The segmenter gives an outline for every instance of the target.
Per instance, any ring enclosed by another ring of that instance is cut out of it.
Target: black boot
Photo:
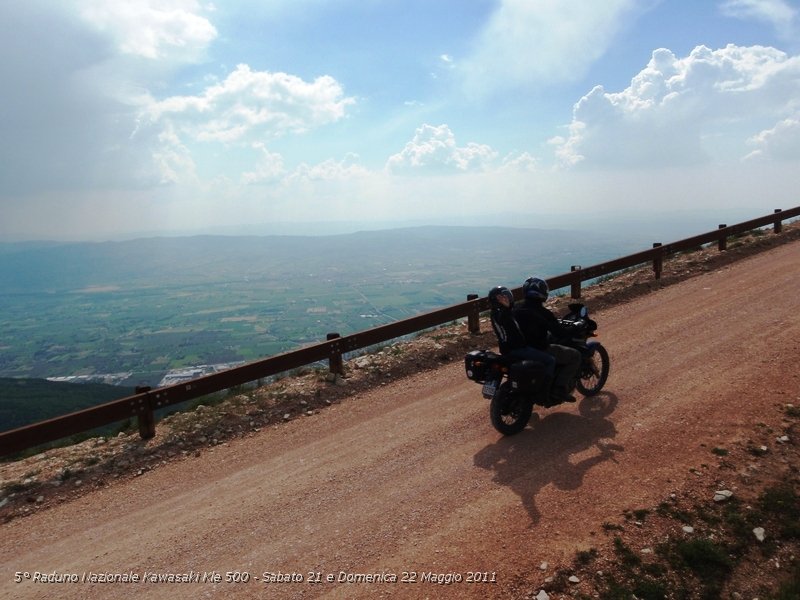
[[[559,402],[567,402],[574,403],[576,399],[567,389],[561,386],[554,386],[550,394],[550,398]]]
[[[560,403],[560,401],[555,400],[552,395],[553,391],[554,376],[545,374],[541,376],[541,382],[538,390],[538,394],[541,399],[540,404],[545,407],[550,407]]]

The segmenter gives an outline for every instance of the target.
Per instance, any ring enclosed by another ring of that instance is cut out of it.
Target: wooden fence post
[[[774,214],[779,217],[775,220],[773,228],[775,234],[780,233],[781,233],[782,229],[782,221],[779,215],[782,211],[782,209],[774,209]]]
[[[718,251],[726,251],[727,247],[727,235],[721,234],[718,240]],[[728,226],[725,224],[719,224],[718,228],[721,230]]]
[[[663,250],[656,254],[653,260],[653,267],[655,279],[660,279],[663,268]],[[662,243],[653,243],[653,249],[662,249]]]
[[[581,299],[581,280],[579,276],[577,279],[572,281],[571,288],[571,299]],[[571,265],[571,272],[575,272],[580,271],[582,267],[579,265]]]
[[[344,374],[342,355],[337,345],[331,345],[331,351],[329,359],[329,372],[335,374],[340,375]],[[337,339],[341,337],[339,333],[327,333],[326,339],[329,341]]]
[[[479,310],[476,302],[472,307],[468,315],[468,331],[472,334],[480,334]],[[476,300],[480,297],[476,294],[467,294],[467,300],[468,302]]]
[[[139,432],[141,439],[152,439],[155,435],[155,417],[153,411],[149,404],[145,406],[141,405],[138,415],[138,420]],[[136,394],[142,394],[151,391],[151,386],[138,386],[134,388]],[[143,399],[145,403],[147,399]]]

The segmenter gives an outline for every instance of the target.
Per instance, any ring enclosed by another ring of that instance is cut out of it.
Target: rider
[[[558,401],[575,402],[575,397],[569,392],[580,367],[581,356],[578,350],[570,347],[550,342],[548,333],[556,340],[570,338],[570,332],[562,325],[551,311],[543,305],[548,296],[549,289],[545,280],[530,276],[523,284],[524,302],[513,310],[513,315],[529,346],[548,353],[553,356],[557,367],[551,394]]]
[[[526,343],[523,333],[514,317],[512,309],[514,305],[513,295],[507,287],[498,285],[491,289],[488,295],[491,308],[491,322],[498,341],[501,354],[515,360],[533,360],[544,364],[547,379],[546,383],[548,387],[554,374],[556,359],[547,352],[532,347]]]

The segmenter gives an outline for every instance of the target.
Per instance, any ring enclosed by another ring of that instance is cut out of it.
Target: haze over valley
[[[5,282],[0,295],[0,326],[4,332],[0,350],[0,376],[42,378],[79,377],[123,385],[158,385],[170,370],[253,360],[325,339],[327,332],[346,334],[464,301],[469,293],[485,294],[493,284],[518,285],[530,274],[551,275],[567,271],[574,264],[592,264],[643,248],[642,244],[612,236],[582,232],[485,227],[421,227],[330,236],[198,237],[140,239],[121,242],[56,244],[5,244],[0,251],[0,278]]]

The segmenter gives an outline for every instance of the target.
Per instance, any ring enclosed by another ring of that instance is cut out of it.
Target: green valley
[[[158,384],[170,369],[253,360],[323,340],[328,332],[351,333],[466,300],[467,293],[483,294],[496,283],[517,286],[531,273],[550,275],[566,271],[574,264],[592,264],[638,249],[633,242],[577,232],[487,227],[424,227],[329,236],[303,236],[155,238],[122,242],[6,246],[0,254],[0,332],[0,376],[34,378],[104,375],[105,379],[129,386]]]

